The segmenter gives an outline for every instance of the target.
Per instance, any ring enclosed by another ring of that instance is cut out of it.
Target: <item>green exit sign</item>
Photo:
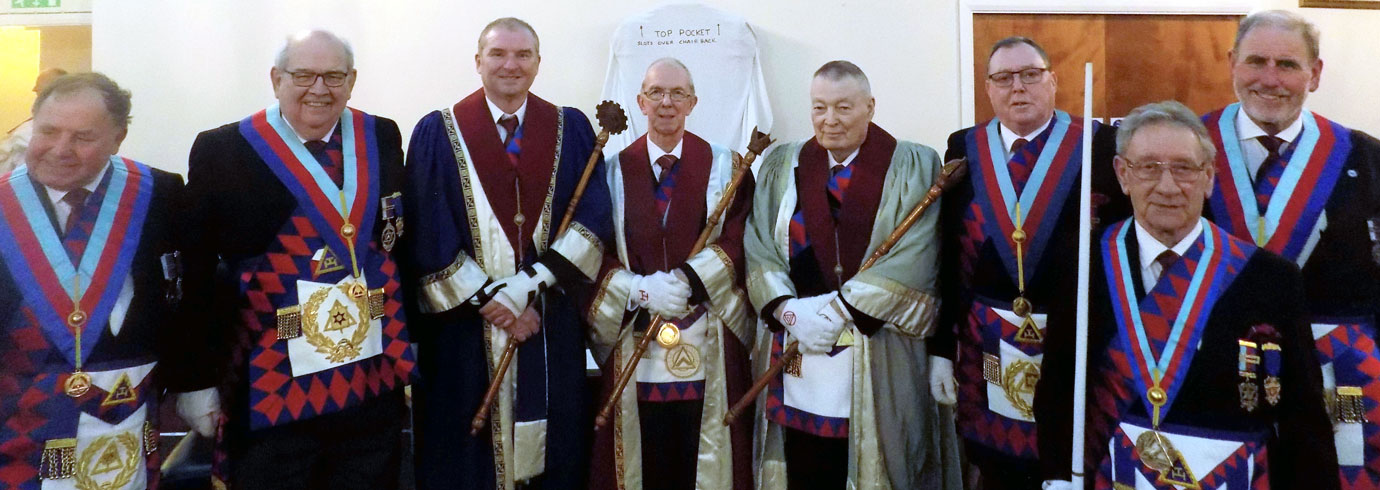
[[[61,7],[61,0],[11,0],[11,8],[15,9],[36,8],[50,8]]]

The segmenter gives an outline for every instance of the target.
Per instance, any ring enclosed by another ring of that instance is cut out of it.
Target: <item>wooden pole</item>
[[[888,253],[907,231],[922,217],[925,212],[940,196],[943,192],[966,173],[966,160],[955,160],[944,165],[938,180],[931,187],[923,198],[913,208],[882,244],[872,253],[859,269],[858,273],[869,269],[875,262]],[[724,425],[729,425],[751,405],[759,394],[799,352],[798,341],[792,341],[783,352],[778,362],[773,362],[764,374],[758,377],[748,391],[728,411],[723,420]]]
[[[626,129],[627,118],[619,105],[611,101],[604,101],[595,108],[602,129],[596,136],[595,143],[576,188],[569,202],[564,216],[557,229],[556,236],[560,237],[567,230],[594,169],[611,134],[617,134]],[[472,419],[470,436],[477,435],[486,423],[495,400],[519,343],[514,337],[509,337],[499,361],[495,368],[495,373],[487,389],[480,405]]]
[[[752,140],[749,144],[748,153],[741,158],[734,156],[735,173],[729,185],[724,192],[689,254],[692,257],[705,247],[718,222],[731,203],[741,182],[750,171],[752,163],[758,154],[773,142],[769,136],[758,131],[754,128]],[[613,388],[595,419],[595,431],[607,425],[611,417],[613,410],[635,371],[637,366],[662,322],[661,315],[653,315],[643,336],[635,346],[634,351],[622,370],[618,371],[616,381]]]

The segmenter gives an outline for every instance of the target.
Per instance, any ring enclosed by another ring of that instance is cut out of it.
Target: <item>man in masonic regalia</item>
[[[958,488],[957,444],[947,407],[938,407],[927,386],[925,339],[932,330],[937,307],[937,213],[926,213],[870,270],[858,271],[865,259],[887,239],[940,175],[939,155],[928,147],[896,139],[871,121],[875,104],[866,75],[853,62],[831,61],[816,71],[811,84],[813,138],[775,148],[762,165],[743,244],[749,265],[748,293],[761,318],[754,362],[757,373],[780,359],[787,344],[798,341],[800,352],[758,397],[756,429],[756,484],[762,489],[847,488]]]
[[[1085,469],[1092,487],[1147,490],[1167,487],[1199,489],[1337,488],[1336,457],[1320,387],[1321,376],[1304,313],[1302,285],[1296,265],[1235,236],[1200,216],[1204,200],[1211,193],[1214,175],[1212,142],[1198,117],[1181,104],[1171,101],[1145,105],[1123,120],[1118,133],[1115,166],[1119,183],[1133,203],[1133,218],[1110,225],[1094,247],[1091,269]],[[1046,366],[1035,408],[1042,440],[1042,463],[1061,474],[1046,473],[1049,478],[1066,480],[1069,474],[1075,339],[1073,328],[1052,329],[1046,344]]]
[[[428,114],[416,125],[408,154],[409,189],[405,206],[409,219],[408,286],[416,291],[412,300],[419,310],[419,355],[423,379],[415,388],[418,486],[424,488],[505,489],[520,488],[579,488],[586,483],[589,420],[586,416],[584,334],[572,288],[587,287],[598,272],[610,231],[608,194],[600,158],[565,234],[556,235],[595,144],[589,120],[578,109],[556,106],[528,92],[539,67],[539,41],[531,26],[518,19],[504,18],[490,23],[480,34],[475,62],[484,86],[452,106]],[[467,420],[478,408],[510,337],[520,342],[497,396],[488,426],[471,437]]]
[[[181,293],[173,211],[182,188],[180,177],[116,155],[129,124],[130,94],[102,74],[86,73],[61,77],[40,92],[33,106],[35,132],[22,166],[0,178],[0,365],[0,488],[24,490],[86,488],[133,490],[157,487],[159,474],[158,427],[159,400],[163,390],[184,391],[209,387],[214,381],[188,353],[193,342],[171,317]]]
[[[403,174],[400,135],[395,122],[347,106],[356,78],[352,50],[344,40],[326,31],[307,31],[288,38],[270,71],[277,103],[242,120],[200,133],[190,151],[188,198],[183,208],[191,241],[188,247],[188,306],[195,321],[184,328],[225,330],[233,349],[223,384],[225,420],[214,472],[233,488],[395,488],[399,481],[402,429],[408,416],[403,389],[415,373],[394,250],[403,226],[400,211]],[[211,345],[199,351],[210,358],[220,346]]]
[[[648,121],[648,133],[624,149],[609,165],[607,178],[613,203],[616,246],[609,249],[588,313],[597,357],[605,360],[606,386],[616,382],[616,372],[626,365],[653,314],[667,322],[654,331],[655,338],[636,368],[636,383],[622,392],[610,424],[597,434],[591,487],[598,489],[679,489],[712,488],[746,490],[752,488],[750,417],[741,417],[730,427],[722,425],[724,414],[751,384],[747,352],[755,329],[743,289],[742,233],[752,195],[752,177],[745,175],[723,215],[711,218],[735,173],[733,153],[686,130],[684,123],[698,101],[689,70],[675,58],[662,58],[649,66],[637,100]],[[707,246],[691,255],[698,236],[712,223],[716,227]]]
[[[932,391],[941,404],[956,405],[957,430],[966,443],[966,454],[981,475],[983,489],[1038,489],[1041,481],[1037,460],[1039,443],[1032,408],[1048,325],[1073,325],[1048,318],[1056,302],[1073,300],[1077,257],[1078,202],[1084,120],[1054,108],[1056,81],[1048,55],[1033,39],[1012,36],[993,44],[987,64],[986,91],[997,117],[989,122],[951,134],[945,159],[967,158],[969,175],[944,195],[940,221],[942,247],[940,281],[943,293],[938,328],[929,340]],[[1123,200],[1113,201],[1108,196],[1119,196],[1111,169],[1115,129],[1093,122],[1094,198],[1103,201],[1096,209],[1109,222],[1123,218],[1130,208]]]
[[[1380,300],[1380,140],[1341,125],[1303,108],[1307,95],[1318,87],[1323,63],[1319,57],[1317,28],[1296,14],[1283,11],[1263,11],[1243,19],[1230,57],[1232,80],[1239,102],[1202,117],[1217,147],[1216,170],[1219,177],[1205,214],[1233,235],[1282,256],[1302,268],[1307,307],[1317,354],[1323,371],[1323,392],[1331,413],[1343,488],[1380,488],[1380,368],[1380,352],[1375,345]]]

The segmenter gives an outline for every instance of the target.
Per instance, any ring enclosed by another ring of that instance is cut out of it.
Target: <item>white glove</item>
[[[824,316],[832,323],[836,323],[841,324],[845,328],[852,326],[854,321],[853,317],[844,304],[843,298],[836,293],[832,293],[836,296],[819,312]]]
[[[1042,484],[1042,490],[1073,490],[1071,481],[1061,480],[1045,480]]]
[[[839,320],[823,313],[837,296],[836,291],[827,294],[806,298],[794,298],[786,300],[782,303],[779,320],[791,335],[797,339],[801,351],[807,353],[826,353],[832,349],[844,325]]]
[[[217,390],[213,387],[197,391],[179,394],[177,399],[176,408],[178,415],[195,431],[202,436],[209,438],[215,437],[220,416],[220,402]]]
[[[672,273],[661,271],[649,275],[639,276],[635,279],[630,300],[637,306],[647,309],[650,313],[658,315],[665,319],[674,319],[686,316],[689,312],[688,303],[691,292],[690,286]]]
[[[516,316],[520,316],[535,299],[539,295],[556,282],[556,278],[547,267],[540,263],[535,263],[530,266],[524,268],[513,275],[498,281],[492,282],[483,288],[480,296],[498,301],[506,307]]]
[[[943,405],[954,405],[956,401],[956,384],[953,373],[953,361],[940,356],[929,355],[929,373],[931,394],[936,401]]]

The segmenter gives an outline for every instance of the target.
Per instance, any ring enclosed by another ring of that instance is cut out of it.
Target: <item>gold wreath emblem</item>
[[[362,343],[366,340],[370,326],[369,312],[367,295],[361,299],[349,295],[354,284],[343,284],[336,287],[354,302],[359,313],[357,322],[349,318],[339,319],[339,323],[356,323],[355,331],[350,338],[333,341],[323,333],[318,318],[318,313],[332,288],[321,288],[315,291],[303,306],[302,332],[308,342],[317,352],[325,355],[327,360],[332,363],[340,363],[354,359],[360,355]],[[346,327],[339,328],[327,328],[324,330],[342,330]]]
[[[99,437],[83,451],[77,463],[74,476],[76,488],[80,490],[112,490],[122,488],[129,484],[144,464],[138,440],[132,433],[125,432],[117,435]],[[115,471],[114,477],[104,482],[97,482],[94,476],[107,474]]]
[[[1032,402],[1040,375],[1040,367],[1032,362],[1018,359],[1006,368],[1002,377],[1002,388],[1007,399],[1018,412],[1025,418],[1030,419],[1034,417]]]

